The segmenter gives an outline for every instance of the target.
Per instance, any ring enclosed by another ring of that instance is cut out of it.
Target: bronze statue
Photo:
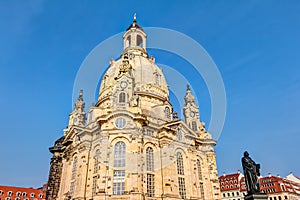
[[[246,150],[244,153],[244,157],[242,159],[242,165],[244,172],[247,189],[248,194],[259,194],[260,192],[260,187],[259,178],[258,178],[260,175],[260,165],[255,163],[249,156],[249,154]]]

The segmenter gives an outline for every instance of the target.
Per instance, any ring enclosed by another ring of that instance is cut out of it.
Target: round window
[[[126,120],[124,118],[120,117],[118,118],[117,118],[115,122],[115,126],[120,129],[124,128],[126,124]]]

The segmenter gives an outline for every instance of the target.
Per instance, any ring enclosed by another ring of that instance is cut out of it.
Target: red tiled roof
[[[240,173],[234,173],[236,174],[232,174],[224,175],[220,176],[219,179],[221,191],[222,191],[239,190],[240,186],[239,179]]]
[[[16,200],[14,199],[18,198],[21,200],[26,200],[24,199],[33,200],[43,200],[45,199],[45,195],[43,191],[41,189],[27,188],[18,187],[10,186],[0,186],[0,199],[5,199],[9,196],[11,200]]]

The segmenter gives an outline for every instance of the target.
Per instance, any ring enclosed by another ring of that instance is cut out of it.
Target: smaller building
[[[231,174],[227,174],[229,175],[223,174],[223,175],[219,177],[219,181],[220,185],[222,199],[225,200],[242,200],[244,197],[243,191],[241,187],[243,186],[243,183],[241,182],[245,182],[241,179],[244,179],[244,175],[238,171],[237,173]]]
[[[267,194],[269,200],[300,200],[300,178],[295,176],[291,172],[287,177],[283,178],[269,174],[268,176],[264,177],[260,177],[260,186],[261,192]],[[225,174],[219,177],[220,186],[222,198],[224,200],[243,200],[247,193],[244,175],[238,171],[237,173],[225,175]]]
[[[41,190],[43,189],[26,188],[10,186],[0,186],[0,200],[44,200],[45,198],[45,193]]]
[[[261,188],[261,192],[268,194],[269,200],[299,200],[300,198],[300,184],[290,180],[286,178],[282,178],[278,176],[274,176],[270,175],[266,177],[262,177],[260,180]]]

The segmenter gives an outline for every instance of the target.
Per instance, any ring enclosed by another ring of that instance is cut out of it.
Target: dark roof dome
[[[143,31],[144,31],[142,27],[136,23],[136,13],[134,14],[134,18],[133,23],[125,30],[127,31],[132,28],[137,28],[142,30]]]

